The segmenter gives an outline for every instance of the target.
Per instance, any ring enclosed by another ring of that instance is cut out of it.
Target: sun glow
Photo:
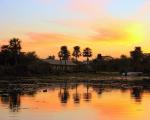
[[[128,27],[126,29],[126,30],[129,35],[128,37],[129,41],[129,42],[136,43],[141,42],[144,38],[144,27],[142,25],[138,24],[132,24],[128,25]]]

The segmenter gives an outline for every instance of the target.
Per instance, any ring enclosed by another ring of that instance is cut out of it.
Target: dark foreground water
[[[25,90],[20,92],[19,90],[13,91],[9,91],[4,88],[8,86],[2,86],[0,93],[0,120],[150,120],[150,90],[145,90],[141,87],[127,88],[122,89],[120,88],[113,88],[108,86],[104,86],[85,83],[83,84],[76,84],[66,83],[58,84],[53,83],[45,86],[37,87],[33,85],[26,85],[22,86]]]

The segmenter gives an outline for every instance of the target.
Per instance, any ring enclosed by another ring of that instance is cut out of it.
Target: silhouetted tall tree
[[[142,53],[141,47],[136,47],[135,50],[130,52],[131,58],[135,61],[133,62],[137,62],[141,61],[143,56],[143,51]]]
[[[60,52],[59,51],[58,55],[60,59],[60,60],[64,60],[65,62],[66,65],[66,62],[69,58],[70,57],[70,53],[67,47],[68,46],[62,46]]]
[[[18,62],[19,56],[21,52],[21,43],[20,45],[21,41],[19,39],[15,38],[14,38],[9,41],[9,45],[3,45],[1,48],[1,54],[3,57],[4,63],[5,65],[8,64],[16,65]]]
[[[14,38],[10,40],[9,43],[9,48],[13,57],[12,57],[14,64],[14,65],[18,64],[19,54],[20,56],[21,50],[21,42],[18,38]]]
[[[87,63],[89,63],[89,57],[93,56],[92,55],[92,50],[91,49],[87,47],[87,49],[86,47],[83,51],[83,57],[86,57],[87,59]]]
[[[10,40],[9,43],[9,49],[10,49],[12,53],[19,55],[21,51],[21,42],[18,38],[14,38]]]
[[[75,46],[74,49],[72,56],[73,56],[77,59],[75,60],[78,61],[78,59],[81,55],[80,47],[79,46]]]
[[[134,70],[137,71],[139,67],[141,62],[142,62],[143,58],[143,53],[141,49],[141,47],[136,47],[135,50],[130,52],[131,58],[134,66]]]

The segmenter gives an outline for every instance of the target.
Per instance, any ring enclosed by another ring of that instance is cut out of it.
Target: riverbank
[[[108,81],[133,81],[146,80],[150,80],[150,76],[122,76],[117,73],[118,72],[107,73],[109,72],[105,72],[101,73],[74,73],[54,75],[46,75],[48,76],[43,75],[43,76],[41,75],[37,76],[39,75],[33,76],[5,76],[0,78],[0,82],[2,83],[2,82],[6,83],[4,82],[13,83],[44,83],[61,82],[83,82],[87,81],[91,82]]]

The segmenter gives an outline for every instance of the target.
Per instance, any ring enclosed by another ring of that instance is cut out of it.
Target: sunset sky
[[[35,51],[41,58],[45,58],[49,55],[57,55],[61,45],[67,45],[71,52],[74,45],[78,45],[82,48],[89,47],[93,50],[94,58],[98,52],[104,55],[110,55],[118,58],[122,54],[129,55],[129,51],[133,49],[136,46],[141,46],[144,52],[150,52],[150,0],[0,0],[0,45],[6,44],[10,38],[16,37],[22,40],[23,51]]]

